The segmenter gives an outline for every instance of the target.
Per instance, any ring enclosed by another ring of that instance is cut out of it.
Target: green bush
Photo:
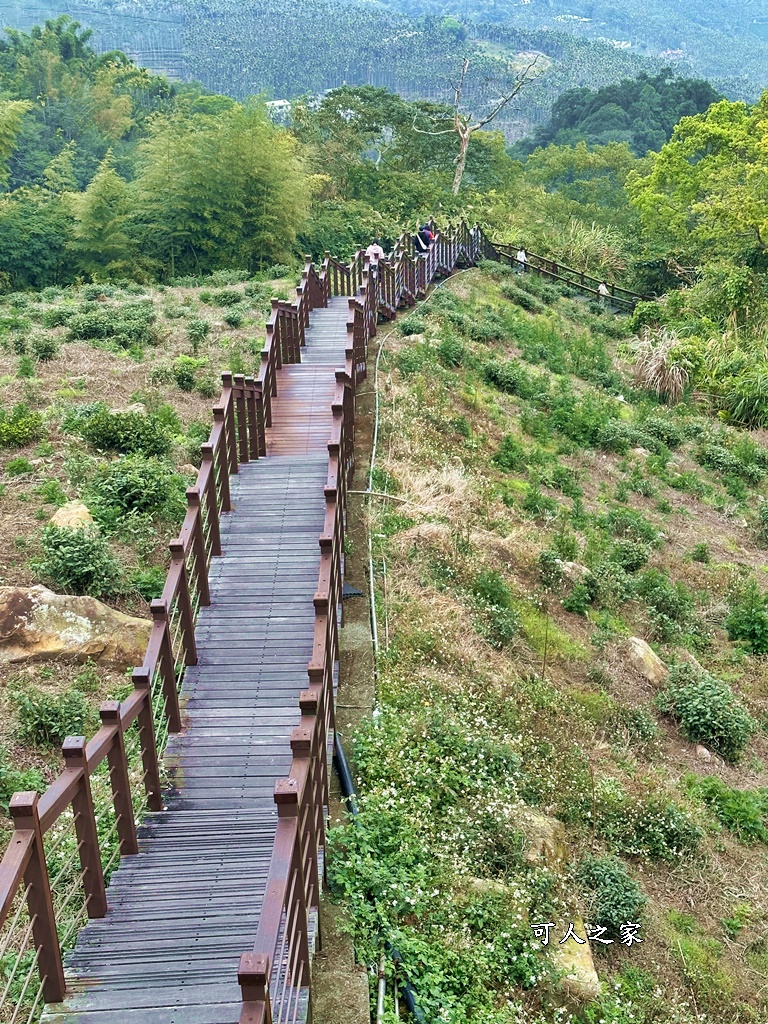
[[[54,359],[59,353],[59,346],[57,340],[51,336],[41,334],[33,337],[31,343],[32,352],[37,359],[44,362]]]
[[[21,740],[42,747],[61,746],[68,735],[86,735],[97,723],[96,715],[83,693],[74,688],[63,694],[46,693],[32,688],[14,691],[12,697],[18,720],[18,735]]]
[[[423,334],[426,326],[426,318],[424,313],[419,309],[402,317],[397,325],[399,333],[404,336],[411,336],[415,334]]]
[[[243,301],[244,297],[243,293],[233,289],[222,289],[211,293],[208,301],[213,305],[221,307],[231,307]]]
[[[416,374],[429,365],[434,365],[435,351],[426,343],[412,345],[401,350],[395,358],[395,364],[402,374],[406,377]]]
[[[490,360],[483,366],[483,375],[486,381],[505,393],[516,395],[522,398],[534,398],[548,392],[548,384],[545,378],[528,370],[518,361],[510,361]]]
[[[40,438],[43,433],[43,418],[41,414],[33,411],[24,403],[19,403],[13,407],[11,412],[7,413],[5,409],[0,408],[0,448],[20,447]]]
[[[134,569],[129,579],[129,586],[148,602],[161,596],[166,577],[165,569],[155,566]]]
[[[637,582],[637,593],[645,602],[648,608],[650,622],[658,639],[664,642],[671,642],[684,633],[695,633],[699,631],[699,623],[695,614],[694,596],[681,581],[673,582],[663,570],[649,569],[639,575]]]
[[[5,471],[8,475],[15,476],[27,475],[33,472],[33,466],[27,458],[22,457],[19,457],[9,460],[5,467]]]
[[[180,355],[174,360],[171,371],[173,380],[178,388],[183,391],[190,392],[195,389],[197,381],[197,374],[201,367],[204,366],[206,361],[202,359],[197,359],[184,355]]]
[[[503,281],[499,288],[500,294],[528,312],[534,314],[543,314],[546,310],[544,303],[540,301],[527,291],[519,287],[512,281]]]
[[[122,514],[133,511],[146,513],[173,520],[183,517],[184,507],[184,480],[175,473],[172,463],[137,453],[123,456],[99,468],[91,482],[94,510],[109,521]]]
[[[238,309],[231,309],[223,317],[224,321],[230,328],[235,329],[240,328],[246,320],[244,316]]]
[[[39,576],[64,592],[82,595],[113,597],[120,591],[122,584],[122,569],[113,554],[107,540],[93,527],[70,529],[49,525],[42,530],[41,541],[43,556],[31,564]]]
[[[610,783],[598,791],[595,803],[595,831],[615,853],[626,856],[638,856],[669,861],[674,861],[695,850],[702,836],[702,832],[684,811],[672,803],[658,796],[643,798],[631,797]]]
[[[63,430],[78,434],[99,451],[114,451],[124,454],[141,453],[147,456],[162,456],[169,453],[172,443],[172,438],[159,413],[145,415],[135,412],[111,412],[101,404],[82,406],[81,411],[71,410],[62,423]]]
[[[59,306],[54,308],[44,311],[42,318],[42,325],[48,328],[54,328],[64,326],[68,324],[70,318],[75,311],[65,306]]]
[[[667,689],[657,697],[657,705],[660,711],[673,717],[679,724],[683,734],[691,743],[704,743],[730,762],[738,762],[749,740],[756,730],[757,724],[738,700],[729,685],[688,663],[673,666],[669,675]]]
[[[186,330],[187,337],[192,346],[194,352],[196,352],[199,345],[210,333],[210,323],[204,319],[194,318],[189,321]]]
[[[104,307],[103,305],[86,303],[68,318],[69,336],[70,340],[86,340],[111,341],[119,347],[125,349],[135,346],[154,345],[160,340],[155,324],[157,318],[151,299],[139,302],[127,303],[120,307]]]
[[[508,472],[519,471],[525,468],[526,460],[526,452],[523,446],[514,435],[508,434],[503,437],[499,448],[491,460],[493,464]]]
[[[465,348],[461,341],[453,336],[447,335],[441,340],[437,350],[438,359],[442,364],[448,368],[454,368],[459,366],[463,361],[465,353]]]
[[[17,769],[11,764],[6,750],[0,747],[0,809],[7,815],[9,811],[10,800],[14,793],[19,792],[34,791],[41,792],[45,787],[45,781],[40,771],[35,768]]]
[[[688,779],[689,790],[704,800],[712,810],[720,822],[743,841],[768,843],[768,789],[744,790],[733,789],[715,776],[700,778],[693,776]]]
[[[738,598],[732,603],[730,611],[725,621],[725,627],[731,640],[744,642],[750,651],[756,654],[768,654],[768,601],[759,588],[756,581],[752,579]]]
[[[564,578],[563,562],[556,552],[551,550],[542,550],[537,557],[540,581],[543,587],[550,590],[558,590],[562,585]]]
[[[630,540],[619,540],[613,546],[609,556],[610,560],[621,566],[628,573],[636,572],[646,564],[650,555],[650,551],[646,545]]]
[[[618,935],[622,925],[628,922],[637,922],[648,900],[636,882],[617,858],[609,856],[587,856],[581,861],[576,872],[576,881],[588,891],[586,919],[592,924],[604,927],[612,934]]]
[[[35,377],[36,373],[36,365],[34,359],[30,356],[26,355],[22,355],[19,361],[17,373],[18,377],[24,379],[31,379]]]
[[[521,625],[519,617],[512,606],[512,593],[504,578],[496,570],[484,570],[476,576],[471,586],[471,591],[476,603],[483,613],[483,618],[480,630],[493,648],[500,650],[507,646],[520,631]]]

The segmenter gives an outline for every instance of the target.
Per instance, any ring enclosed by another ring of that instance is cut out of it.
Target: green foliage
[[[45,786],[45,781],[40,771],[35,768],[16,769],[9,761],[9,756],[5,748],[0,748],[0,808],[4,814],[8,815],[10,799],[17,792],[34,791],[41,792]]]
[[[148,456],[162,456],[169,453],[171,446],[171,436],[158,413],[146,415],[136,412],[113,413],[98,403],[94,406],[83,406],[71,410],[62,423],[62,429],[77,434],[99,451],[114,451],[124,454],[139,453]]]
[[[696,632],[699,627],[695,612],[694,597],[682,581],[673,582],[664,571],[656,569],[649,569],[639,575],[637,583],[637,593],[645,602],[648,608],[650,622],[657,638],[663,642],[671,642],[685,633]]]
[[[210,322],[199,318],[196,318],[189,321],[186,328],[187,337],[191,344],[194,352],[197,352],[200,342],[204,340],[210,333]]]
[[[440,342],[437,349],[438,360],[447,368],[454,368],[460,366],[463,361],[465,354],[465,347],[459,339],[450,335],[446,335]]]
[[[27,475],[33,472],[33,466],[27,458],[23,457],[18,457],[8,461],[5,466],[5,472],[11,476],[16,476]]]
[[[39,576],[61,591],[74,594],[85,594],[96,597],[113,597],[122,589],[122,569],[112,552],[108,542],[95,528],[68,529],[51,525],[44,528],[41,535],[42,558],[35,560],[32,565]]]
[[[480,630],[493,648],[500,650],[509,645],[521,629],[520,617],[513,607],[513,595],[508,585],[500,573],[494,570],[484,570],[476,576],[471,586],[471,590],[477,604],[483,613]]]
[[[497,466],[507,472],[516,472],[525,468],[527,452],[514,435],[506,434],[502,439],[499,449],[493,456],[491,461]]]
[[[670,68],[665,68],[653,76],[643,72],[635,79],[625,78],[620,82],[603,86],[596,90],[581,88],[570,90],[559,96],[553,106],[549,122],[536,130],[518,149],[530,153],[538,146],[543,147],[549,145],[572,146],[578,142],[590,146],[602,146],[612,142],[627,143],[638,157],[643,157],[648,150],[658,150],[670,137],[680,117],[703,112],[721,97],[704,79],[685,79],[676,77]],[[583,200],[587,197],[581,194],[577,197]]]
[[[40,334],[33,337],[31,343],[32,352],[36,358],[42,362],[50,361],[58,356],[59,352],[59,344],[55,338],[47,335]]]
[[[32,410],[24,403],[17,403],[9,413],[4,409],[0,407],[0,448],[11,448],[20,447],[39,439],[43,434],[43,418],[41,414]]]
[[[731,604],[730,612],[725,621],[725,627],[731,640],[744,642],[748,649],[755,654],[768,654],[768,601],[753,578]]]
[[[749,843],[759,841],[768,844],[768,789],[745,790],[733,789],[714,775],[701,778],[691,776],[686,779],[689,791],[703,799],[721,823],[741,840]]]
[[[621,926],[627,922],[638,922],[647,900],[636,881],[631,877],[622,863],[616,857],[602,856],[587,856],[579,864],[576,873],[576,881],[588,891],[587,915],[589,922],[604,927],[613,935],[619,934]]]
[[[740,759],[749,740],[757,728],[755,721],[737,699],[729,685],[704,671],[686,662],[675,666],[670,671],[667,688],[657,699],[658,709],[677,720],[684,736],[692,743],[705,743],[728,761],[736,762]]]
[[[621,855],[675,861],[695,850],[703,833],[680,808],[659,796],[637,797],[628,795],[619,784],[607,778],[596,783],[594,804],[575,794],[567,798],[563,813],[569,817],[575,815],[581,819],[586,813],[588,820],[594,814],[595,832],[608,846],[611,851]]]
[[[80,690],[73,688],[63,694],[48,693],[30,687],[14,691],[11,696],[17,712],[19,738],[24,742],[28,742],[40,747],[60,747],[68,735],[86,735],[96,724],[97,718],[87,699]]]
[[[130,587],[139,593],[141,597],[148,602],[161,596],[165,581],[166,573],[162,568],[154,566],[133,570],[128,581]]]
[[[97,471],[90,485],[91,501],[99,521],[105,525],[115,525],[121,516],[129,512],[144,513],[173,521],[182,517],[185,506],[184,499],[184,482],[170,463],[155,457],[148,457],[140,453],[126,455],[100,467]]]
[[[157,317],[151,300],[127,303],[119,307],[107,308],[101,304],[85,304],[68,318],[69,337],[73,339],[92,340],[109,342],[123,349],[157,344],[159,335],[155,325]]]

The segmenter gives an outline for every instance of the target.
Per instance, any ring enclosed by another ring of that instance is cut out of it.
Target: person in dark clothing
[[[418,232],[412,236],[412,241],[415,255],[425,255],[429,247],[422,237],[420,232]]]

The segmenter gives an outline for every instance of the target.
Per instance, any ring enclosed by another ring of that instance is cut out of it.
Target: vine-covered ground
[[[376,964],[385,941],[396,947],[428,1019],[454,1022],[577,1021],[587,1024],[757,1022],[766,1019],[768,974],[766,858],[768,799],[765,665],[768,619],[764,597],[768,452],[761,435],[725,427],[696,395],[672,407],[633,387],[633,324],[531,279],[516,278],[489,264],[452,279],[400,321],[384,345],[380,376],[381,434],[370,508],[381,652],[376,708],[355,733],[350,752],[361,796],[358,822],[335,825],[330,870],[335,893],[349,908],[360,960]],[[582,937],[589,925],[601,993],[589,992],[589,972],[561,955],[576,943],[559,944],[571,921]],[[663,662],[636,659],[637,639],[647,641]],[[547,949],[531,926],[553,922]],[[642,941],[626,944],[628,921]]]

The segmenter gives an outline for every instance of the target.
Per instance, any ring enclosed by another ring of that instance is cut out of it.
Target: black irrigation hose
[[[337,772],[342,792],[347,806],[353,818],[353,822],[357,821],[358,810],[356,789],[344,751],[340,736],[337,731],[335,735],[333,762]],[[418,1005],[415,989],[407,979],[400,983],[400,991],[407,1009],[418,1024],[425,1024],[426,1020],[424,1013]],[[403,961],[399,950],[386,939],[383,947],[390,956],[394,964],[401,966],[401,974]]]

